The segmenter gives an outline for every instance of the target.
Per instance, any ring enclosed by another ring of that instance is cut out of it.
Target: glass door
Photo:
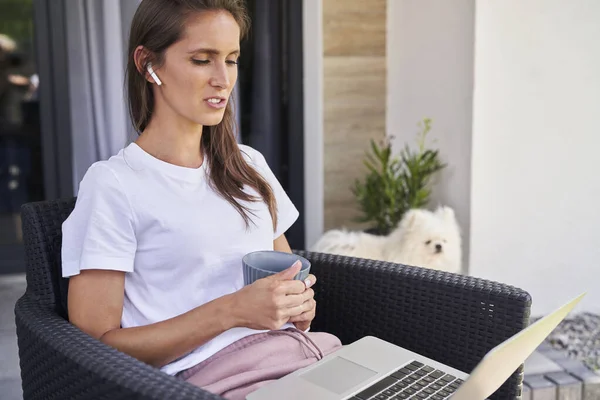
[[[34,38],[33,8],[31,0],[0,0],[0,273],[23,272],[22,240],[20,206],[27,202],[44,200],[44,172],[42,160],[42,145],[40,126],[39,83]]]

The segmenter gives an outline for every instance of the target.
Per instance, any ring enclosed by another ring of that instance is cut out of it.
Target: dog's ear
[[[418,209],[411,209],[405,213],[400,223],[400,229],[405,230],[410,229],[415,223],[417,219],[422,211]]]
[[[447,222],[455,221],[456,220],[454,211],[451,207],[445,206],[440,206],[436,211],[436,215],[443,220]]]

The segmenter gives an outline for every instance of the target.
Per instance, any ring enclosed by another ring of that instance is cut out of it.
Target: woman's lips
[[[220,97],[211,97],[204,100],[208,105],[209,106],[216,109],[222,109],[226,107],[227,103],[227,99]]]

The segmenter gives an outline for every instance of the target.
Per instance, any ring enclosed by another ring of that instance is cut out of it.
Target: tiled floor
[[[24,293],[26,285],[24,275],[0,275],[0,397],[3,400],[22,400],[22,395],[19,365],[15,323],[14,318],[14,305],[18,298]]]

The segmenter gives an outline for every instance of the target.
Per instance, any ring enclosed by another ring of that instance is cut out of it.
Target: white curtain
[[[104,160],[117,153],[131,138],[133,131],[129,120],[124,88],[124,76],[126,63],[127,39],[131,19],[140,0],[67,0],[67,45],[69,53],[69,85],[71,109],[74,195],[76,194],[81,180],[91,164],[99,160]]]

